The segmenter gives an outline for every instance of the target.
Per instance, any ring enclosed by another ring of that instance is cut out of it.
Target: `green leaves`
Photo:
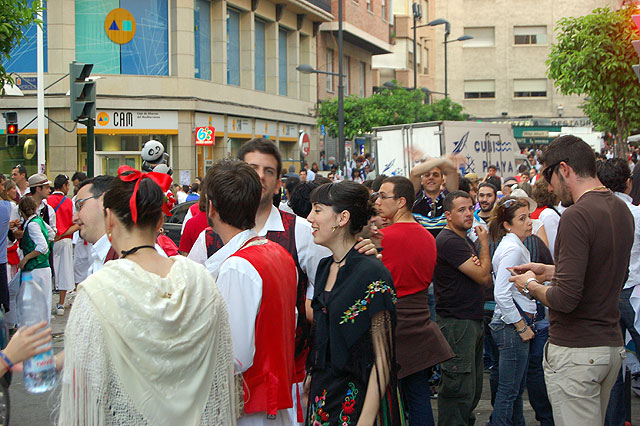
[[[356,136],[372,132],[374,127],[389,125],[428,121],[449,120],[464,120],[469,116],[462,112],[464,107],[445,98],[432,104],[424,104],[425,94],[421,91],[408,90],[397,85],[394,89],[386,89],[367,98],[363,98],[353,95],[345,97],[344,104],[344,130],[345,140],[351,140]],[[333,98],[319,103],[317,125],[324,125],[330,135],[336,137],[338,133],[338,105],[337,98]]]
[[[32,23],[42,25],[41,21],[37,19],[37,12],[43,9],[39,0],[34,0],[30,9],[27,4],[27,0],[0,0],[0,64],[10,58],[10,53],[13,48],[21,43],[24,39],[23,31]],[[4,67],[0,65],[0,87],[4,87],[5,83],[13,84],[13,79],[7,73]],[[4,94],[4,88],[1,93]]]
[[[579,17],[568,17],[559,20],[555,29],[557,41],[553,44],[547,62],[547,75],[563,95],[574,95],[583,96],[587,99],[581,107],[598,129],[616,134],[619,142],[624,143],[629,133],[629,128],[640,128],[640,85],[631,67],[638,62],[638,57],[630,41],[639,39],[638,32],[634,25],[631,17],[637,10],[635,6],[629,2],[621,10],[613,11],[607,7],[595,9],[591,14]]]

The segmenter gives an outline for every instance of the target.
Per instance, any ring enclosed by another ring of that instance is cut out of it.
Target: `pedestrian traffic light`
[[[640,58],[640,40],[634,40],[633,39],[632,44],[638,55]],[[632,15],[632,18],[634,23],[638,29],[639,31],[640,29],[640,15]],[[640,64],[637,64],[632,66],[633,69],[639,81],[640,81]]]
[[[96,113],[96,82],[88,79],[93,68],[93,64],[78,63],[74,61],[69,65],[70,85],[70,114],[73,121],[83,120],[88,118],[95,119]]]
[[[17,112],[13,111],[2,112],[6,123],[6,146],[17,146],[19,141],[19,135],[18,137],[19,129]]]

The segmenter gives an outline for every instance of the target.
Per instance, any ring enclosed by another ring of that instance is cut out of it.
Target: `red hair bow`
[[[137,204],[136,202],[139,186],[142,179],[149,178],[159,185],[163,192],[166,193],[169,189],[173,179],[168,175],[163,173],[153,172],[145,173],[128,166],[124,165],[118,168],[118,174],[121,181],[128,182],[136,181],[136,183],[129,204],[133,222],[137,224]],[[168,215],[171,215],[169,207],[167,205],[165,200],[162,207],[163,212]],[[124,176],[123,173],[129,173]]]

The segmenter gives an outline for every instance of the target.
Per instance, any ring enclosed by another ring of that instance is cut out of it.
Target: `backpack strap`
[[[59,203],[54,209],[54,213],[57,213],[57,211],[59,208],[67,198],[68,197],[64,196],[63,197]]]

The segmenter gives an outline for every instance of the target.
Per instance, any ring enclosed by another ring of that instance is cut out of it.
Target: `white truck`
[[[527,159],[521,155],[510,124],[463,121],[436,121],[379,127],[374,129],[374,152],[378,174],[408,176],[415,163],[411,158],[411,151],[415,149],[419,150],[429,157],[438,157],[450,154],[462,155],[467,162],[459,167],[462,175],[472,172],[477,174],[480,179],[484,178],[490,166],[496,166],[499,175],[506,177],[515,175],[521,161]]]

